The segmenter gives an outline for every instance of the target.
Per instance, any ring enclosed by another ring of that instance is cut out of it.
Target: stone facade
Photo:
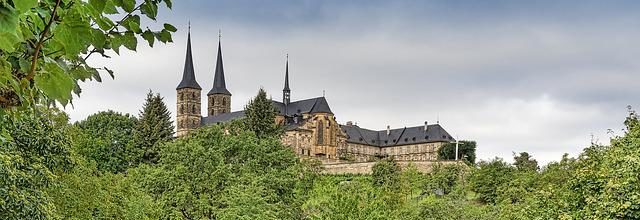
[[[176,122],[177,126],[177,136],[181,136],[185,135],[189,132],[200,127],[201,121],[201,90],[192,88],[182,88],[177,90],[177,118]]]
[[[231,95],[223,94],[210,94],[212,95],[208,95],[208,115],[210,116],[214,116],[219,115],[225,113],[231,112]]]
[[[340,128],[339,124],[335,120],[334,114],[328,113],[314,113],[312,114],[303,114],[301,119],[305,121],[301,125],[294,129],[286,131],[282,138],[283,144],[292,148],[293,151],[298,155],[329,159],[338,159],[338,149],[346,147],[345,135]],[[281,123],[285,120],[276,118],[276,121]]]
[[[375,164],[375,162],[354,162],[350,163],[323,163],[323,174],[371,174],[372,168]],[[423,173],[427,173],[431,171],[434,166],[438,165],[461,164],[465,164],[461,162],[449,161],[397,161],[398,165],[403,169],[411,164],[415,166],[417,170]]]

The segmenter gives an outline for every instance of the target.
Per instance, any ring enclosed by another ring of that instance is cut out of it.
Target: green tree
[[[29,111],[14,116],[0,115],[9,133],[9,139],[4,139],[0,151],[0,219],[49,219],[55,217],[54,212],[55,208],[46,192],[46,188],[56,180],[54,173],[70,169],[72,165],[69,151],[70,143],[64,133],[64,127],[59,127],[61,121],[50,120],[47,116],[53,114],[62,114],[52,118],[65,118],[64,114],[58,111],[48,112],[43,114],[33,111]],[[41,112],[47,110],[42,108]]]
[[[539,168],[538,163],[529,153],[525,152],[520,152],[518,156],[514,153],[514,161],[515,161],[513,165],[520,171],[537,171]]]
[[[273,105],[272,101],[268,99],[265,91],[261,88],[258,92],[257,96],[252,100],[245,106],[245,121],[247,129],[253,131],[258,137],[273,136],[278,136],[281,132],[281,128],[275,123],[275,119],[277,111]]]
[[[439,194],[444,195],[451,193],[456,187],[460,186],[463,180],[465,173],[467,169],[465,165],[457,164],[442,165],[438,164],[433,167],[430,173],[427,174],[427,179],[424,186],[425,190],[431,193]]]
[[[95,161],[88,161],[81,156],[77,155],[74,157],[75,167],[68,172],[63,172],[56,174],[60,177],[47,190],[55,207],[56,214],[64,219],[129,219],[133,220],[144,219],[158,219],[160,211],[158,206],[150,195],[145,193],[129,178],[122,174],[115,174],[108,172],[101,172],[97,170]]]
[[[476,141],[462,140],[459,141],[458,152],[459,159],[466,161],[470,164],[474,164],[476,159]],[[438,160],[455,160],[455,153],[456,143],[454,142],[452,143],[447,143],[438,149]]]
[[[372,182],[373,186],[379,187],[383,187],[389,189],[397,189],[398,184],[400,179],[401,172],[400,167],[393,158],[389,158],[377,161],[372,168]]]
[[[143,164],[137,168],[129,170],[129,174],[135,177],[138,183],[156,198],[162,209],[161,219],[290,219],[301,218],[300,196],[298,188],[304,184],[298,184],[308,177],[299,160],[290,149],[282,145],[278,137],[258,137],[252,132],[238,130],[226,133],[219,125],[199,129],[188,137],[177,139],[162,145],[160,161],[154,166]]]
[[[143,108],[140,112],[134,132],[134,148],[140,150],[142,155],[142,161],[149,163],[153,163],[157,162],[159,156],[158,144],[166,142],[173,138],[174,128],[169,111],[162,98],[159,94],[154,94],[150,91],[147,95]]]
[[[127,114],[123,114],[109,110],[111,111],[101,112],[91,115],[84,120],[77,123],[74,125],[82,131],[76,132],[72,138],[74,149],[81,155],[88,159],[96,161],[98,170],[112,172],[122,172],[136,163],[142,155],[132,147],[133,133],[137,122],[136,118]]]
[[[505,162],[500,158],[496,158],[490,161],[482,161],[478,163],[477,168],[472,171],[468,180],[472,191],[476,192],[480,200],[481,201],[487,203],[495,203],[497,199],[497,191],[500,186],[508,182],[512,179],[515,170],[512,166]]]

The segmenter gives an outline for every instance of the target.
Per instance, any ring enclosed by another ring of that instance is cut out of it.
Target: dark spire
[[[215,71],[213,88],[208,92],[208,95],[217,94],[222,94],[231,95],[231,93],[227,90],[225,80],[224,73],[222,56],[221,47],[221,32],[219,32],[219,41],[217,59],[216,67]]]
[[[191,43],[190,32],[190,23],[189,25],[189,29],[187,43],[187,49],[185,62],[182,80],[179,84],[176,89],[188,88],[201,89],[200,85],[197,82],[195,76],[192,55]]]
[[[289,84],[288,63],[288,53],[286,56],[286,65],[285,78],[285,82],[283,91],[290,91]]]
[[[283,92],[283,102],[286,106],[287,105],[290,103],[290,92],[289,83],[288,64],[288,53],[287,55],[286,62],[285,81]],[[285,114],[289,113],[285,111]]]

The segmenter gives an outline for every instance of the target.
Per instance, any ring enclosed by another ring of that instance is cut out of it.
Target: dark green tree
[[[60,111],[48,112],[45,108],[37,111],[26,111],[21,114],[13,116],[0,114],[0,119],[9,132],[9,139],[0,140],[0,219],[49,219],[54,218],[55,205],[50,202],[50,197],[46,192],[46,188],[53,184],[56,179],[54,173],[66,171],[72,167],[70,152],[70,142],[64,134],[66,123],[60,120],[52,120],[47,117],[52,114],[56,114],[51,118],[62,119],[67,117]]]
[[[278,136],[281,134],[281,130],[280,126],[275,123],[275,119],[277,111],[273,104],[271,100],[268,99],[265,91],[261,88],[258,92],[257,96],[252,100],[245,106],[245,122],[247,129],[253,131],[258,137],[273,136]]]
[[[142,161],[148,163],[153,163],[157,162],[159,156],[158,151],[158,145],[172,139],[174,132],[174,128],[169,111],[162,98],[158,93],[154,95],[152,91],[148,92],[143,108],[140,112],[136,126],[135,125],[133,147],[141,152],[142,156]]]
[[[476,142],[468,140],[460,140],[458,150],[459,155],[459,159],[466,161],[471,164],[474,164],[476,159]],[[454,142],[452,143],[447,143],[438,149],[438,160],[455,160],[455,149],[456,143]]]
[[[82,130],[72,137],[74,150],[88,159],[96,161],[98,170],[112,172],[121,172],[133,165],[140,159],[141,155],[132,147],[133,133],[138,119],[128,114],[122,114],[117,112],[109,111],[96,113],[88,117],[84,120],[76,123],[75,126]]]
[[[476,192],[480,200],[485,203],[495,203],[498,195],[497,191],[500,186],[512,180],[515,168],[505,162],[500,158],[496,158],[490,161],[483,161],[479,162],[476,169],[474,169],[469,177],[468,181],[472,191]]]
[[[400,180],[400,176],[401,172],[400,167],[393,158],[388,158],[377,161],[372,168],[372,185],[379,187],[384,187],[390,189],[395,189]]]
[[[520,171],[535,171],[539,170],[538,162],[528,153],[526,152],[520,152],[517,156],[514,152],[514,163],[513,165]]]

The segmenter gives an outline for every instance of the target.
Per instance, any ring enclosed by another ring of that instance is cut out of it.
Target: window
[[[324,124],[322,120],[318,120],[317,123],[316,130],[317,140],[317,144],[319,145],[323,145],[324,143]]]
[[[195,92],[190,94],[192,94],[192,99],[195,99]]]
[[[182,104],[180,107],[180,114],[184,114],[184,107]]]
[[[407,142],[408,142],[408,138],[405,138],[404,141]]]
[[[222,101],[222,105],[225,106],[226,104],[226,98],[223,98]]]
[[[412,141],[416,141],[416,137],[414,137],[413,136]]]
[[[425,135],[425,139],[429,139],[429,138],[428,134],[426,137]]]
[[[192,106],[192,114],[196,114],[196,110],[195,106]]]
[[[180,100],[181,102],[184,98],[184,93],[180,93]]]

